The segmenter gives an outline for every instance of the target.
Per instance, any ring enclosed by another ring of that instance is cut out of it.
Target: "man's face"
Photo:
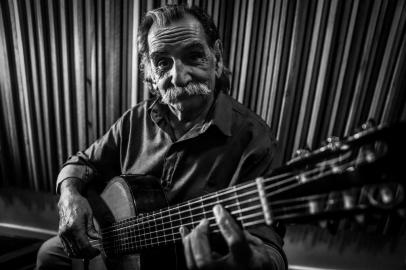
[[[151,68],[151,75],[154,87],[157,89],[163,98],[163,101],[181,110],[196,110],[206,105],[213,95],[216,77],[220,76],[222,70],[221,49],[216,41],[216,48],[212,49],[208,46],[203,28],[198,20],[188,14],[187,16],[164,27],[153,25],[150,30],[148,36],[149,55]]]

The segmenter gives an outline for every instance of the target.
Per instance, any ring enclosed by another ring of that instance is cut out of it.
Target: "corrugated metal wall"
[[[280,164],[288,159],[296,148],[307,146],[314,148],[330,135],[342,136],[348,134],[369,118],[374,118],[379,124],[406,120],[406,92],[405,88],[406,60],[406,0],[313,0],[276,0],[272,1],[236,0],[201,0],[192,2],[208,11],[214,18],[224,42],[225,60],[233,74],[231,95],[262,116],[271,126],[280,144],[281,154],[276,162]],[[69,155],[85,147],[98,137],[127,109],[148,96],[138,72],[138,57],[136,49],[136,34],[142,13],[169,1],[90,0],[86,1],[73,0],[1,0],[0,5],[0,106],[0,166],[1,186],[12,185],[38,190],[52,191],[59,167]]]

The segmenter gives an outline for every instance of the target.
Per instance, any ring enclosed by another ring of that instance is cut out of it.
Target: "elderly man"
[[[83,196],[87,184],[122,174],[146,174],[158,177],[171,205],[252,179],[258,176],[269,174],[274,153],[274,141],[266,124],[256,115],[227,95],[229,84],[228,75],[223,64],[222,45],[216,28],[209,16],[197,8],[180,6],[166,6],[147,13],[140,27],[138,45],[146,80],[155,95],[154,99],[142,102],[125,113],[110,129],[105,135],[84,151],[78,153],[66,162],[58,177],[60,221],[59,236],[48,240],[39,251],[37,265],[38,269],[70,268],[70,258],[92,258],[99,252],[89,245],[89,238],[97,239],[99,235],[94,228],[92,211],[87,200]],[[183,246],[182,264],[190,269],[284,269],[288,266],[282,248],[282,239],[273,229],[265,226],[248,231],[242,230],[222,206],[217,205],[212,209],[226,246],[225,252],[218,254],[216,244],[209,240],[208,220],[203,219],[196,228],[179,227]]]

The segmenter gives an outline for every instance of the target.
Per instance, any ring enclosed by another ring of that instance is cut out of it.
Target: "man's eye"
[[[166,68],[170,65],[170,61],[167,59],[160,59],[161,60],[158,60],[156,65],[158,66],[156,67],[163,69],[161,68]]]
[[[203,54],[199,52],[196,52],[189,54],[189,59],[193,60],[197,60],[203,58]]]

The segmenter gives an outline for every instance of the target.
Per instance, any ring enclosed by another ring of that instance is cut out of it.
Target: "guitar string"
[[[306,208],[306,210],[309,206],[309,203],[307,201],[309,198],[313,200],[319,198],[317,199],[325,198],[329,196],[329,194],[323,194],[319,195],[315,195],[307,196],[300,198],[301,201],[305,201],[307,202],[305,204],[293,206],[294,207],[284,207],[277,209],[275,209],[274,213],[276,214],[279,212],[284,211],[285,215],[281,216],[279,216],[279,220],[281,218],[292,218],[292,214],[288,215],[286,215],[287,212],[292,210],[296,210],[302,208]],[[165,240],[168,235],[165,236],[158,236],[151,239],[149,239],[152,243],[144,243],[146,244],[140,243],[139,245],[145,247],[149,245],[153,245],[160,244],[159,239],[164,237],[165,241],[161,241],[161,243],[174,241],[174,239]],[[260,216],[262,217],[263,215],[262,211],[252,214],[250,218],[245,217],[245,219],[249,219],[252,218],[252,215],[256,216]],[[264,223],[262,218],[260,222],[254,220],[254,221],[249,222],[250,225],[253,225],[260,223]],[[335,199],[335,202],[344,202],[345,198],[341,199]],[[192,225],[197,223],[200,221],[192,221],[191,223],[186,225]],[[129,238],[132,239],[135,239],[140,235],[135,235]],[[146,242],[148,240],[147,239],[140,239],[140,241],[142,241]],[[152,242],[156,237],[157,240],[158,238],[158,242]],[[290,202],[294,201],[298,201],[297,198],[294,200],[289,200]],[[124,243],[124,245],[128,245],[132,243]],[[214,220],[214,217],[210,219],[210,220]],[[175,234],[171,233],[172,237]],[[244,227],[248,227],[249,225],[247,224],[248,225]],[[108,246],[107,244],[107,248],[109,248]],[[279,203],[279,201],[276,202]],[[310,214],[312,214],[311,211]],[[283,200],[286,201],[288,200]]]
[[[295,180],[298,180],[299,182],[295,187],[297,187],[301,185],[302,184],[307,183],[326,176],[336,174],[336,171],[339,169],[337,167],[331,168],[330,169],[325,171],[323,170],[324,168],[318,172],[315,173],[320,173],[322,174],[316,175],[312,178],[307,178],[307,175],[300,175],[300,177],[296,176]],[[278,188],[278,191],[272,195],[276,195],[276,194],[285,192],[293,187],[289,186],[288,186],[286,187]],[[357,162],[353,161],[351,162],[346,163],[348,164],[344,164],[347,168],[356,163]],[[268,186],[264,188],[266,191],[270,189],[272,189],[273,186]],[[341,170],[340,170],[341,172],[343,171]]]
[[[179,233],[174,233],[176,234],[172,234],[172,239],[161,241],[158,239],[163,237],[162,236],[158,237],[154,237],[158,240],[157,242],[153,242],[147,243],[139,243],[138,245],[130,242],[128,243],[118,243],[122,245],[120,246],[111,246],[106,247],[106,249],[111,248],[116,248],[123,249],[123,251],[128,250],[141,249],[150,246],[154,246],[162,244],[165,244],[169,242],[173,242],[177,240],[181,239],[181,237],[176,237],[175,239],[175,236],[179,236]],[[299,215],[297,213],[292,215],[293,214],[285,214],[288,212],[285,210],[283,215],[279,215],[278,218],[279,220],[284,219],[292,218],[292,216],[297,215]],[[251,221],[249,226],[246,226],[246,228],[257,224],[264,223],[264,222],[263,218],[259,219],[256,219],[252,221]],[[209,227],[216,227],[217,225],[213,223],[214,224],[209,224]],[[262,212],[258,212],[257,215],[262,217]],[[217,230],[212,230],[212,232],[219,232],[218,228]],[[308,204],[302,206],[307,209]],[[289,209],[292,210],[297,210],[298,208],[299,207],[294,207],[297,209]],[[128,239],[132,240],[132,238],[137,238],[135,237],[131,237]],[[98,245],[93,245],[96,247],[102,245],[100,244]],[[196,220],[195,224],[198,223]]]
[[[166,237],[174,235],[173,230],[174,232],[174,229],[179,227],[172,227],[171,229],[171,233],[167,233],[163,235],[150,237],[147,239],[142,239],[142,237],[149,236],[154,235],[152,234],[157,234],[157,232],[147,232],[143,234],[136,234],[132,236],[128,237],[120,238],[121,240],[124,239],[133,239],[140,238],[139,241],[143,241],[146,242],[150,241],[152,243],[155,239],[166,238]],[[261,216],[262,218],[263,214],[262,211],[254,211],[253,213],[248,216],[240,217],[235,218],[240,221],[243,220],[249,220],[253,218],[254,217]],[[295,210],[299,208],[307,207],[308,203],[297,206],[287,208],[283,207],[279,209],[275,209],[274,213],[278,213],[278,212],[282,211],[286,212],[290,210]],[[182,224],[182,226],[186,226],[198,224],[201,221],[196,221],[192,220],[192,221],[188,223]],[[214,216],[210,217],[206,219],[210,222],[215,220]],[[212,227],[216,225],[217,224],[213,223],[209,225]],[[260,205],[259,207],[255,207],[254,210],[262,207]],[[131,232],[132,231],[128,232],[125,234],[131,233]],[[249,209],[252,210],[254,209]]]
[[[166,217],[169,219],[159,224],[159,226],[165,226],[170,224],[171,227],[173,223],[179,223],[180,221],[181,225],[185,219],[193,218],[193,216],[190,216],[191,212],[194,211],[203,209],[204,215],[213,213],[211,209],[207,211],[204,208],[221,203],[221,202],[217,201],[196,208],[192,208],[190,212],[188,208],[184,211],[181,211],[176,215],[180,217],[176,219],[171,219],[170,217]],[[144,216],[137,224],[133,224],[126,227],[122,227],[101,235],[107,238],[109,233],[113,233],[114,234],[109,236],[114,238],[118,231],[128,229],[135,228],[135,226],[142,230],[147,230],[152,228],[154,231],[156,228],[152,222],[156,223],[150,216]],[[224,206],[227,209],[233,207],[240,207],[248,203],[252,203],[256,201],[260,202],[259,197],[255,197],[229,205]],[[232,197],[227,198],[227,200],[223,200],[222,202],[237,199],[249,194],[257,193],[257,190],[250,190],[250,191],[243,194]],[[188,211],[188,216],[183,216],[181,215]],[[169,230],[172,228],[167,228],[164,230]],[[201,211],[198,215],[202,215]],[[164,220],[165,217],[159,219]],[[149,225],[147,227],[143,225]],[[171,215],[172,217],[175,215]],[[235,212],[232,213],[235,214]]]
[[[187,204],[179,204],[176,208],[185,207],[189,207],[183,211],[175,213],[175,215],[183,214],[191,211],[196,210],[196,208],[191,208],[190,205],[197,203],[202,203],[208,199],[212,199],[212,197],[219,198],[217,197],[222,196],[227,193],[235,192],[242,189],[254,186],[256,187],[256,182],[252,182],[247,184],[246,183],[241,185],[236,189],[231,188],[225,190],[226,192],[221,193],[219,192],[212,195],[209,194],[209,198],[206,194],[206,198],[202,197],[200,198],[196,198],[192,200]],[[313,173],[317,173],[322,172],[323,168],[318,167],[314,169],[307,171],[306,174],[302,173],[301,176],[307,177],[308,181],[312,179],[308,177]],[[152,212],[146,217],[147,219],[144,223],[149,223],[148,219],[156,215],[161,214],[161,217],[158,217],[158,219],[162,219],[168,217],[168,216],[162,216],[162,212]],[[292,180],[297,180],[298,175],[294,175],[294,177],[292,178],[285,179],[284,182],[278,182],[278,187],[283,184],[287,184]],[[235,197],[230,197],[232,198],[228,198],[208,204],[206,206],[210,205],[214,205],[228,200],[235,199]],[[276,178],[270,178],[264,179],[264,183],[274,182]],[[176,207],[171,207],[167,210],[170,212],[170,210]],[[126,219],[125,222],[129,222],[131,220]],[[117,224],[116,227],[125,224]],[[200,205],[196,207],[198,208],[203,207]],[[282,176],[288,175],[290,174],[283,174]],[[280,174],[278,178],[282,178]],[[240,194],[242,195],[237,196],[244,196],[244,194]],[[169,212],[169,216],[172,214]],[[291,186],[287,188],[292,188]],[[132,217],[135,219],[137,217]],[[108,227],[110,228],[114,226]],[[143,221],[140,222],[143,223]]]
[[[133,224],[129,226],[133,226],[136,225],[140,227],[142,225],[148,225],[147,229],[144,226],[143,230],[148,229],[152,227],[156,227],[152,224],[153,219],[150,218],[154,215],[148,215],[141,218],[146,220],[139,220],[137,224]],[[238,198],[239,195],[240,197],[244,196],[244,193],[242,194],[237,195],[237,197],[230,197],[220,202],[219,201],[213,202],[204,206],[200,205],[196,208],[200,209],[203,207],[206,207],[210,205],[214,205],[222,202]],[[188,214],[192,213],[190,212],[195,210],[197,209],[195,208],[189,208],[174,214],[181,216],[180,215],[186,213],[184,212],[189,212]],[[117,230],[129,228],[127,227],[122,227],[112,231],[106,231],[108,232],[103,231],[104,235],[105,235],[111,232],[115,233]],[[165,225],[172,222],[176,222],[178,220],[171,220],[169,215],[169,217],[169,222],[162,223],[159,225]],[[167,218],[168,218],[168,216],[162,216],[157,219],[156,218],[154,222],[156,223],[156,220]],[[266,187],[266,189],[267,189],[271,188],[276,186],[272,186]],[[181,217],[180,219],[185,218],[189,218],[189,216],[185,217]],[[288,179],[291,180],[296,180],[296,176],[294,179]],[[253,191],[250,191],[251,194],[257,190]],[[307,177],[308,181],[312,179]],[[319,177],[320,177],[324,175],[319,175]],[[288,187],[292,189],[292,186]],[[281,185],[277,185],[278,187]]]
[[[254,198],[251,198],[240,202],[225,206],[226,209],[229,209],[233,207],[237,207],[238,209],[238,205],[254,203],[257,201],[260,202],[259,196]],[[183,217],[181,218],[176,220],[172,220],[172,222],[167,222],[159,224],[155,224],[158,226],[163,226],[172,223],[178,222],[182,223],[182,220],[187,219],[192,219],[193,221],[193,217]],[[201,215],[206,216],[207,214],[211,215],[213,210],[209,209],[211,210],[204,210],[204,211],[197,214],[194,216],[199,216]],[[123,229],[129,229],[136,228],[133,226],[129,226],[124,228],[120,228],[119,230]],[[148,221],[144,221],[137,224],[148,223],[152,222],[152,220]],[[110,235],[112,236],[103,237],[103,239],[108,239],[109,237],[113,237],[117,235]],[[172,226],[171,228],[166,228],[160,231],[172,230]],[[234,210],[234,211],[230,213],[233,214],[240,214]],[[151,228],[152,227],[145,228],[145,227],[141,229],[144,230]],[[259,203],[257,207],[262,207]],[[242,208],[241,210],[246,210],[246,208]],[[113,233],[119,231],[117,230],[116,229]],[[155,232],[150,232],[153,233]],[[96,241],[98,240],[93,240]]]
[[[226,195],[232,192],[235,192],[248,187],[255,186],[256,188],[256,182],[252,182],[248,183],[243,183],[239,185],[233,186],[217,192],[208,194],[200,197],[195,198],[187,202],[182,203],[177,205],[170,206],[147,214],[150,216],[161,214],[160,218],[165,218],[169,215],[162,216],[163,213],[167,212],[171,215],[170,211],[174,209],[178,209],[182,207],[188,207],[188,209],[179,213],[181,214],[189,211],[189,205],[197,203],[201,203],[207,200],[213,199],[222,196]],[[134,216],[121,221],[116,222],[112,225],[107,228],[104,228],[104,232],[108,232],[108,228],[114,230],[115,227],[119,227],[123,225],[130,222],[135,221],[140,217]],[[269,178],[271,181],[275,181],[286,176],[292,173],[285,173],[283,174]],[[176,215],[179,214],[177,211]],[[194,210],[194,208],[190,210]]]
[[[285,207],[273,208],[273,213],[277,214],[277,213],[281,211],[285,211],[285,213],[288,211],[298,209],[302,207],[308,208],[309,206],[309,200],[313,201],[326,198],[330,194],[321,194],[317,195],[314,195],[296,198],[287,200],[279,201],[274,202],[274,206],[279,204],[296,202],[301,202],[305,201],[305,203],[289,207]],[[157,234],[157,232],[148,232],[144,234],[136,234],[131,238],[144,237],[147,235]],[[164,235],[166,236],[158,236],[151,238],[153,239],[148,239],[151,241],[156,238],[160,238],[164,237],[166,243],[166,237],[169,235]],[[185,225],[189,225],[194,224],[200,222],[198,221],[193,221],[193,218],[192,221],[188,224],[183,224]],[[262,211],[258,211],[258,215],[263,215]],[[140,241],[149,241],[146,239],[140,239]],[[336,203],[342,201],[340,200],[335,199]],[[244,217],[244,219],[249,219],[252,217]],[[210,220],[214,220],[214,217],[211,217]],[[237,220],[241,220],[238,217]],[[172,230],[175,228],[169,228]],[[346,199],[344,198],[342,200],[343,201]],[[172,233],[168,236],[173,235]],[[164,230],[168,230],[170,229],[166,229]],[[259,208],[261,207],[256,207]]]
[[[181,239],[181,237],[174,237],[180,235],[179,232],[176,232],[171,234],[167,234],[164,236],[158,236],[147,239],[137,239],[138,235],[120,238],[120,243],[107,243],[102,244],[99,240],[98,243],[91,245],[94,247],[103,247],[104,249],[117,248],[126,250],[127,249],[138,249],[157,245],[175,241]],[[273,212],[278,220],[284,219],[291,218],[295,215],[297,216],[301,214],[298,210],[304,210],[300,212],[303,212],[309,208],[309,203],[307,202],[304,204],[297,205],[290,207],[284,207],[277,209]],[[253,218],[256,218],[249,223],[253,225],[243,226],[246,228],[264,222],[262,210],[257,212],[254,212],[252,217],[246,218],[237,218],[237,220],[246,219],[244,220],[249,220]],[[216,223],[210,223],[216,219],[212,217],[207,220],[209,221],[209,228],[216,228],[218,227]],[[201,221],[193,221],[188,224],[184,225],[196,225]],[[343,198],[341,199],[336,199],[335,202],[338,203],[342,203],[346,200]],[[303,201],[308,197],[314,198],[314,196],[307,196],[301,197]],[[127,243],[125,241],[127,240],[135,240],[135,244],[134,241]],[[210,232],[219,232],[218,228],[217,230],[213,230]],[[328,194],[323,194],[323,197],[328,197]],[[304,212],[307,214],[318,214],[314,213]],[[292,211],[297,211],[292,214],[288,214]],[[168,241],[166,238],[172,236]],[[159,238],[164,238],[163,242]],[[281,212],[284,214],[277,214]],[[123,239],[125,243],[122,243]],[[158,240],[155,243],[154,240]],[[258,218],[255,217],[262,217]]]
[[[162,211],[155,212],[151,212],[148,216],[141,217],[141,219],[145,218],[147,219],[159,214],[162,216],[155,219],[160,219],[169,218],[173,215],[181,215],[186,213],[192,211],[202,208],[202,203],[205,201],[219,197],[229,193],[238,191],[244,188],[248,188],[252,187],[256,188],[257,186],[256,182],[252,182],[247,184],[239,186],[236,188],[231,188],[226,190],[226,193],[215,192],[214,194],[207,194],[210,196],[204,197],[196,198],[188,203],[184,203],[173,206],[166,208]],[[120,227],[117,229],[126,228],[121,226],[126,224],[124,223],[129,223],[133,221],[137,221],[140,217],[135,216],[118,222],[113,225],[103,229],[103,234],[112,231],[116,230],[116,227]],[[278,187],[283,184],[287,184],[293,180],[297,180],[297,174],[293,177],[285,179],[278,183]],[[211,202],[210,204],[206,204],[205,206],[213,205],[213,206],[219,203],[237,198],[235,197],[230,197],[224,199],[220,201]],[[306,176],[314,172],[319,172],[320,168],[316,168],[307,172]],[[174,208],[178,209],[183,208],[187,208],[187,209],[171,214],[170,211],[175,211]],[[266,179],[264,179],[264,183],[273,182],[271,177]],[[144,221],[138,221],[140,225],[150,222],[150,220],[146,220]],[[200,203],[196,208],[190,208],[191,204]],[[238,194],[238,196],[245,196],[245,192],[241,194]],[[169,215],[161,215],[165,212],[169,212]]]
[[[139,227],[137,228],[136,229],[134,225],[133,227],[132,225],[133,229],[143,230],[145,231],[152,228],[153,230],[157,228],[157,225],[160,226],[164,226],[162,225],[168,224],[168,222],[164,223],[158,224],[156,224],[156,221],[154,221],[155,225],[153,224],[151,219],[149,219],[148,221],[149,216],[145,217],[147,220],[140,223],[143,225],[146,223],[149,225],[147,228],[140,228],[139,224],[135,224]],[[171,220],[169,223],[179,222],[179,220],[182,224],[182,220],[187,219],[194,218],[192,217],[182,217],[178,220]],[[110,237],[115,237],[120,235],[121,234],[116,234]],[[127,229],[129,228],[128,226],[126,227],[121,228],[118,230],[123,229]],[[148,232],[148,234],[158,233],[153,231],[154,232]],[[169,230],[173,228],[167,228],[164,230]],[[240,202],[240,204],[243,204],[245,202]],[[329,172],[331,171],[327,171],[327,173]],[[213,203],[216,204],[217,202]],[[106,239],[108,237],[107,235]],[[206,211],[205,214],[207,213]],[[190,212],[189,210],[188,212]],[[326,173],[325,174],[326,176]],[[172,224],[171,225],[172,227]]]

